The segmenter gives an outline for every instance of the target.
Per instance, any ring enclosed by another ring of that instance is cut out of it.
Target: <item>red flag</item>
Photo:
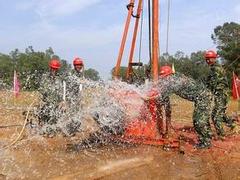
[[[239,100],[240,98],[240,80],[235,73],[233,73],[232,86],[232,95],[234,100]]]
[[[20,89],[20,85],[16,71],[14,71],[13,87],[14,96],[17,97],[19,95]]]

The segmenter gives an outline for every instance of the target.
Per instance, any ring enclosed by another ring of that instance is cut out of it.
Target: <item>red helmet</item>
[[[215,58],[214,59],[218,58],[217,57],[217,53],[215,51],[211,50],[210,50],[206,52],[205,53],[204,55],[205,59]]]
[[[169,66],[161,66],[160,69],[160,75],[161,77],[165,77],[169,75],[173,74],[172,68]]]
[[[52,59],[49,63],[49,67],[53,69],[59,69],[61,66],[60,61],[56,59]]]
[[[77,59],[76,57],[73,61],[73,65],[75,66],[78,65],[82,65],[83,67],[83,60],[82,59],[77,57]]]

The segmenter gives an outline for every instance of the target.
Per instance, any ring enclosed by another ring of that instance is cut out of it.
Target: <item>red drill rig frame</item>
[[[141,108],[142,109],[140,115],[136,119],[130,120],[130,122],[125,124],[125,130],[124,135],[120,137],[115,137],[124,142],[143,144],[156,145],[166,145],[169,147],[179,147],[179,143],[178,139],[165,138],[165,134],[168,133],[168,128],[171,122],[166,122],[166,127],[165,131],[163,125],[164,125],[162,113],[162,106],[158,103],[156,98],[154,98],[158,95],[158,91],[152,90],[148,93],[148,101],[145,101]],[[127,5],[128,13],[122,38],[118,56],[117,61],[114,72],[115,79],[118,79],[120,74],[120,68],[127,37],[130,23],[132,17],[136,17],[131,47],[128,62],[128,66],[126,74],[127,79],[131,76],[132,72],[133,56],[134,53],[140,17],[142,12],[142,8],[143,0],[138,1],[137,11],[136,15],[133,15],[135,0],[130,0],[129,4]],[[160,52],[159,51],[159,0],[152,0],[152,30],[150,34],[151,39],[152,43],[152,59],[150,59],[151,73],[153,82],[157,82],[158,78],[158,68],[159,70],[158,60]],[[128,99],[127,103],[131,105],[129,99],[133,99],[140,98],[136,92],[119,92],[123,93],[120,97],[120,101],[124,99]],[[132,105],[131,109],[134,109],[134,105]]]

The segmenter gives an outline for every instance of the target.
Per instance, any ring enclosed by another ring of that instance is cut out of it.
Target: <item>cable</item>
[[[169,34],[170,20],[170,12],[171,2],[172,1],[168,0],[168,6],[167,21],[167,31],[166,44],[166,48],[167,59],[168,61],[168,56],[169,52],[168,54],[169,44]]]
[[[28,109],[24,122],[22,129],[19,134],[17,138],[11,142],[10,143],[10,144],[3,147],[2,149],[7,149],[14,145],[21,137],[25,129],[26,125],[28,121],[28,117],[31,109],[32,109],[32,107],[35,102],[36,101],[33,101],[28,108]]]
[[[151,2],[152,1],[148,0],[148,22],[149,28],[148,26],[149,32],[149,59],[150,63],[149,63],[151,67],[152,54],[151,56],[152,49],[151,34],[152,34],[151,23]]]
[[[142,7],[141,22],[140,31],[140,35],[139,50],[139,64],[141,61],[141,57],[142,45],[142,41],[143,27],[143,17],[144,13],[143,9],[144,5],[144,1],[143,0]]]

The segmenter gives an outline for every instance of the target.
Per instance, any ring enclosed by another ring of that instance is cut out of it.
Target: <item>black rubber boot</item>
[[[211,143],[209,142],[200,142],[194,146],[196,147],[194,148],[199,149],[207,149],[211,148]]]

